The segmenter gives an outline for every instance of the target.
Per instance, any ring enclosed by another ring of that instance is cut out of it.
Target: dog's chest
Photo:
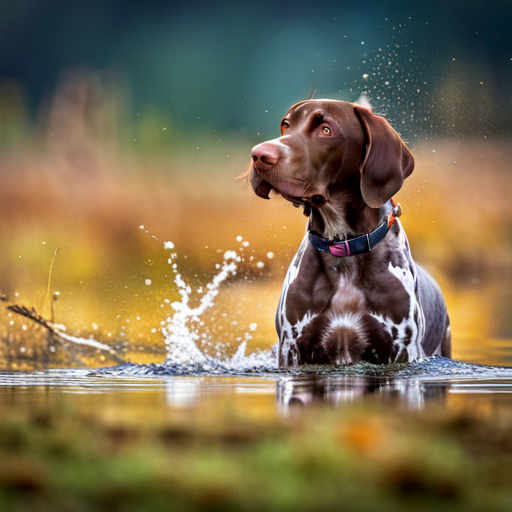
[[[336,329],[351,333],[354,339],[366,346],[367,359],[382,363],[393,361],[410,361],[424,357],[421,343],[425,329],[425,324],[419,296],[416,268],[411,257],[405,234],[401,228],[387,243],[394,245],[393,260],[374,268],[363,269],[342,263],[339,268],[324,266],[323,273],[329,273],[328,279],[332,284],[330,290],[318,286],[318,281],[325,279],[325,275],[312,276],[311,273],[319,272],[318,268],[309,268],[306,262],[307,237],[304,241],[291,264],[284,283],[276,319],[281,353],[293,363],[295,357],[288,358],[297,351],[297,344],[315,345],[323,343]]]

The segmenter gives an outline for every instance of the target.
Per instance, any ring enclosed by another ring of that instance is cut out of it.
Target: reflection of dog
[[[300,375],[300,376],[280,378],[276,383],[276,399],[280,411],[286,413],[289,407],[298,406],[306,406],[316,403],[327,403],[338,405],[347,402],[362,401],[365,396],[374,396],[380,399],[393,400],[404,403],[409,409],[421,409],[428,402],[443,402],[450,384],[445,382],[434,382],[422,381],[421,377],[413,378],[376,378],[351,375]]]
[[[297,206],[303,206],[305,215],[309,217],[306,235],[286,275],[276,317],[279,365],[285,366],[306,363],[349,364],[362,360],[378,363],[418,360],[424,356],[440,355],[451,357],[449,321],[442,293],[430,276],[413,262],[404,230],[397,218],[400,212],[391,199],[414,169],[414,158],[399,136],[383,118],[358,105],[334,100],[310,100],[295,104],[281,122],[282,137],[253,147],[250,180],[256,194],[267,199],[272,189]]]

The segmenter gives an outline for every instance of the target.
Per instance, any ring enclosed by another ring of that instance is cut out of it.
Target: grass
[[[103,410],[92,413],[72,406],[41,406],[27,410],[3,406],[0,426],[0,508],[6,511],[35,510],[39,511],[166,510],[322,510],[343,508],[350,511],[395,510],[501,511],[510,509],[512,494],[509,476],[512,469],[512,417],[510,409],[501,409],[489,419],[479,411],[441,409],[432,405],[427,415],[398,409],[389,415],[389,405],[369,402],[336,410],[317,409],[295,410],[285,419],[242,416],[232,411],[216,411],[214,416],[192,416],[184,423],[177,411],[154,418],[107,414]]]

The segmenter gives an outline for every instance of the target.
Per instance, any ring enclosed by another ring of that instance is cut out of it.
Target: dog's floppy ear
[[[360,167],[361,177],[361,193],[366,204],[373,208],[381,207],[399,191],[403,184],[404,179],[410,175],[414,168],[414,157],[398,134],[383,117],[373,114],[365,108],[355,105],[354,109],[366,135],[366,154]]]

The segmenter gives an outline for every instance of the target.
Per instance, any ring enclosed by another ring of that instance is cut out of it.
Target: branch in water
[[[8,306],[7,309],[17,314],[27,318],[46,328],[52,335],[66,341],[78,344],[85,345],[109,352],[114,358],[120,362],[124,362],[115,352],[111,347],[95,340],[81,338],[68,335],[38,314],[33,307],[29,309],[25,306],[15,305]]]

